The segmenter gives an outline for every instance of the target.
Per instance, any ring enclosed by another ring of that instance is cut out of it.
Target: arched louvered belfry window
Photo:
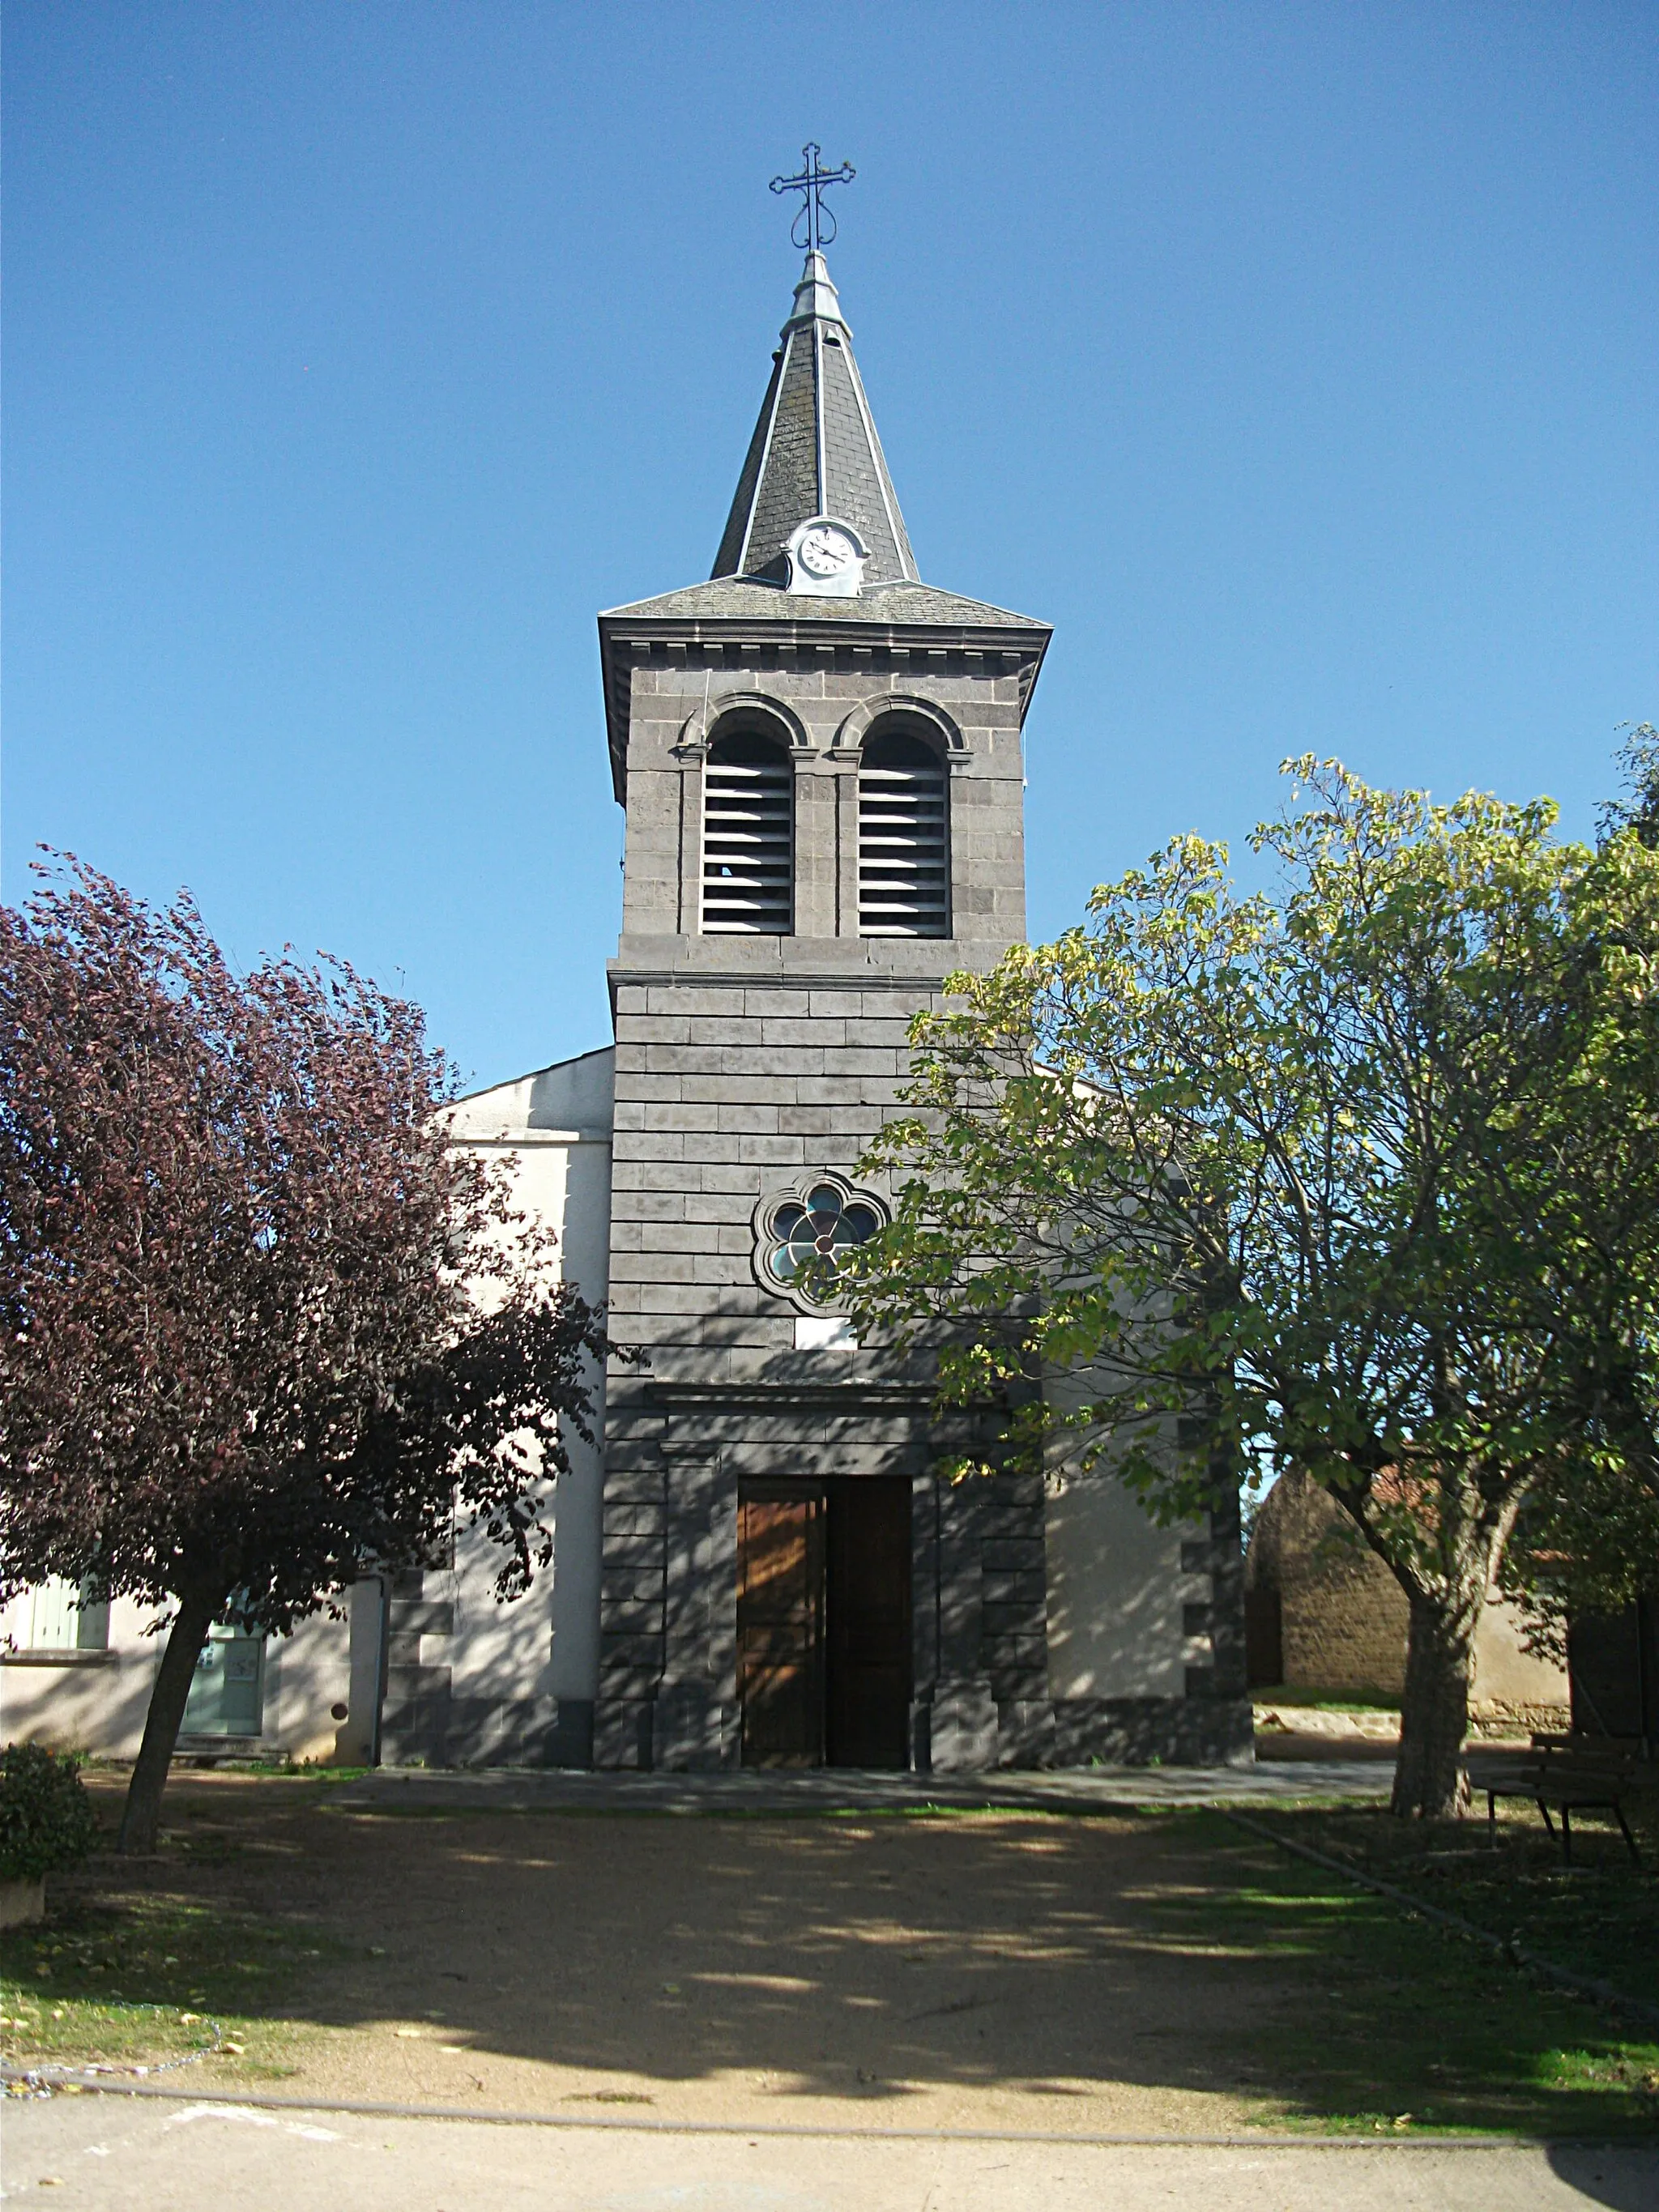
[[[704,770],[702,924],[704,933],[792,933],[793,927],[793,821],[792,763],[786,745],[758,730],[741,730],[718,735],[710,744]]]
[[[949,934],[949,854],[945,765],[933,743],[907,729],[890,727],[874,730],[863,744],[859,780],[859,903],[860,935],[943,937]]]

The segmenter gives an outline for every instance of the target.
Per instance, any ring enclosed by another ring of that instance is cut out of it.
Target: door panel
[[[814,1496],[746,1496],[739,1502],[738,1630],[739,1691],[742,1707],[742,1761],[746,1765],[817,1765],[823,1758],[823,1499]]]
[[[910,1489],[908,1481],[873,1479],[842,1481],[832,1491],[830,1506],[826,1606],[827,1682],[826,1750],[831,1765],[899,1769],[908,1766],[910,1683]]]
[[[182,1733],[255,1737],[262,1733],[264,1638],[247,1636],[236,1628],[216,1624],[210,1630],[197,1662],[182,1724]]]

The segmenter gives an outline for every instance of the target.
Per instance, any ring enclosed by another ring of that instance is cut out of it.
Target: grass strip
[[[362,1954],[305,1923],[268,1922],[252,1915],[170,1894],[126,1891],[58,1903],[50,1919],[0,1933],[0,2055],[18,2072],[103,2066],[149,2071],[204,2058],[246,2059],[251,2069],[279,2063],[295,2028],[284,2017],[284,2001],[313,1966]]]
[[[1278,1848],[1386,1898],[1413,1913],[1475,1940],[1492,1952],[1575,1994],[1616,2008],[1651,2024],[1659,2024],[1659,2008],[1631,1996],[1603,1979],[1576,1973],[1510,1938],[1501,1937],[1457,1913],[1430,1904],[1398,1887],[1314,1847],[1275,1832],[1272,1828],[1221,1805],[1214,1808],[1227,1822]]]

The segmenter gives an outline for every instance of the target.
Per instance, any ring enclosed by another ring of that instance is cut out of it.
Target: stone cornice
[[[975,972],[966,957],[951,967],[922,974],[860,966],[816,969],[774,966],[767,968],[722,968],[704,963],[703,948],[723,941],[695,936],[683,941],[697,948],[699,958],[683,967],[636,965],[619,959],[606,963],[612,995],[622,986],[757,988],[839,991],[890,991],[909,996],[929,992],[942,993],[949,973]],[[1001,948],[989,947],[992,958]]]
[[[1053,633],[1044,625],[1008,623],[884,621],[866,615],[839,619],[709,616],[638,616],[623,611],[599,617],[603,687],[615,794],[623,805],[633,672],[637,668],[807,672],[1009,677],[1017,678],[1021,726]]]
[[[839,1383],[800,1382],[782,1376],[775,1382],[758,1380],[726,1383],[653,1380],[643,1384],[641,1395],[645,1402],[671,1408],[766,1408],[774,1412],[781,1404],[857,1408],[897,1407],[927,1412],[932,1408],[935,1392],[929,1384],[853,1379]],[[826,1358],[850,1355],[825,1353]]]

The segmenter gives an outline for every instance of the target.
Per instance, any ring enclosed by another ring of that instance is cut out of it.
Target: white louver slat
[[[763,737],[744,735],[715,742],[704,772],[702,929],[705,933],[790,933],[793,925],[793,778],[788,757],[782,749]]]
[[[949,885],[945,775],[938,757],[921,739],[894,734],[867,742],[859,780],[859,877],[860,928],[861,935],[943,936],[949,934]]]

